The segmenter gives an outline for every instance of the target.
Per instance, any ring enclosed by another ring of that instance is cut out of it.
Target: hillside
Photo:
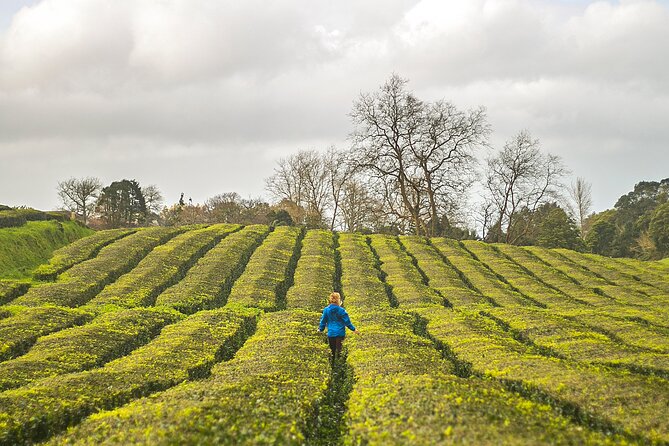
[[[59,249],[34,275],[43,281],[10,293],[0,291],[0,445],[26,444],[44,440],[49,444],[463,444],[669,444],[669,265],[608,258],[562,250],[403,236],[334,234],[329,231],[223,225],[102,231]],[[332,288],[342,291],[344,305],[361,334],[346,336],[346,356],[331,367],[326,339],[315,329]]]
[[[82,226],[73,221],[60,222],[53,220],[46,221],[31,221],[15,227],[0,227],[0,279],[22,279],[29,278],[32,270],[42,263],[47,261],[55,250],[93,232],[89,229]]]

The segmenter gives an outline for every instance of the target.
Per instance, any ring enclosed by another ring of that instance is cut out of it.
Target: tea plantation
[[[518,444],[669,444],[669,264],[600,257],[568,251],[405,236],[365,235],[293,228],[220,224],[172,228],[160,227],[96,232],[56,250],[48,263],[35,268],[32,281],[4,282],[0,289],[0,445],[257,444],[359,445]],[[360,333],[347,335],[344,357],[331,366],[326,338],[317,330],[320,314],[332,289],[341,291],[345,307]]]

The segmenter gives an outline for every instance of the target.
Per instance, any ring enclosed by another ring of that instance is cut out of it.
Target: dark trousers
[[[337,336],[333,337],[328,337],[328,341],[330,349],[331,349],[333,358],[338,356],[341,354],[342,348],[342,343],[344,339],[344,336]]]

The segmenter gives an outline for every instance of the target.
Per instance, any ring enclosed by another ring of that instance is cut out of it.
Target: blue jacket
[[[323,331],[327,325],[328,330],[327,335],[329,337],[345,336],[345,327],[346,327],[355,332],[355,328],[351,322],[346,310],[342,307],[334,304],[331,304],[324,308],[321,319],[320,320],[319,331]]]

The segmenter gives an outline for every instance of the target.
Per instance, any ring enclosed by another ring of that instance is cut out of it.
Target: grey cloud
[[[574,172],[591,180],[597,208],[606,208],[634,182],[659,177],[667,159],[669,88],[669,7],[657,1],[584,2],[452,0],[354,1],[337,2],[290,0],[280,2],[193,0],[45,0],[17,12],[0,36],[0,157],[4,169],[0,181],[0,202],[16,201],[41,207],[55,207],[55,182],[68,176],[98,175],[105,181],[134,176],[143,183],[155,183],[171,197],[189,186],[196,200],[227,190],[259,195],[276,158],[301,148],[323,149],[332,143],[344,147],[351,125],[347,115],[358,92],[376,89],[393,71],[412,80],[408,86],[424,99],[447,98],[462,108],[486,105],[494,130],[493,143],[498,147],[515,132],[526,127],[552,152],[563,156]],[[24,173],[31,169],[36,173],[28,181]],[[634,163],[624,160],[635,153]]]

